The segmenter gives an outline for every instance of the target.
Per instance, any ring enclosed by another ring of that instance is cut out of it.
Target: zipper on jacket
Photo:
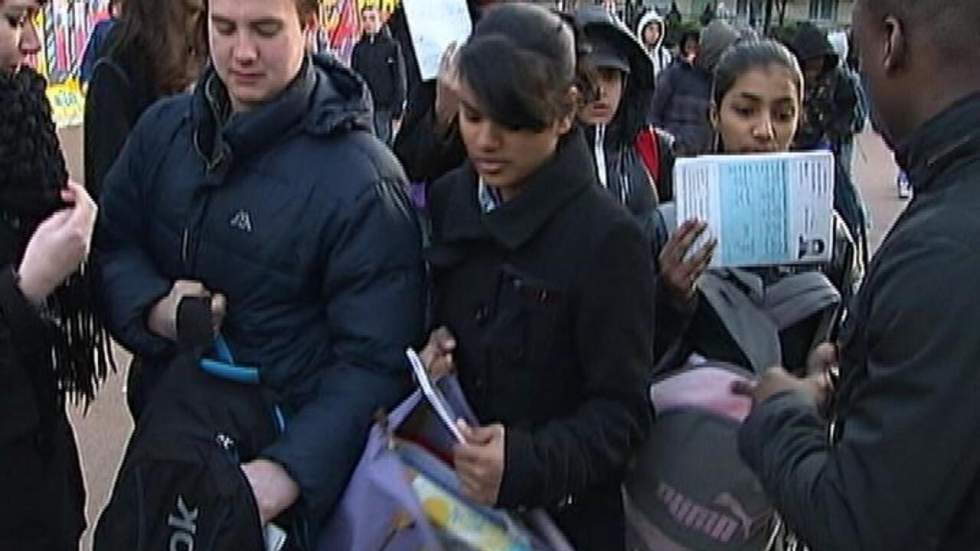
[[[189,229],[185,228],[182,235],[181,254],[181,259],[186,268],[188,264],[188,256],[189,234]]]

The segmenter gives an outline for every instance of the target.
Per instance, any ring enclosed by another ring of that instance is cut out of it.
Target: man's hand
[[[431,333],[427,345],[421,352],[420,356],[431,378],[436,380],[455,371],[453,352],[456,347],[456,340],[446,327],[440,327]]]
[[[200,281],[178,280],[174,284],[169,294],[158,302],[151,310],[147,320],[147,324],[151,332],[173,341],[177,341],[177,314],[180,303],[185,297],[211,298],[212,322],[215,332],[219,332],[222,322],[227,310],[227,302],[225,296],[219,293],[213,295]]]
[[[67,188],[61,192],[62,199],[71,206],[55,213],[40,224],[31,237],[18,270],[20,290],[29,301],[39,305],[66,279],[77,270],[88,254],[97,213],[97,207],[84,188],[76,183],[70,181]]]
[[[465,497],[483,505],[494,506],[498,499],[504,472],[506,431],[502,425],[496,424],[486,427],[470,428],[464,421],[459,421],[458,425],[466,440],[466,443],[457,445],[454,450],[454,462],[457,474],[462,484],[462,492]]]
[[[260,518],[263,526],[284,512],[297,501],[300,495],[299,487],[282,466],[277,463],[263,459],[258,459],[240,466],[251,487],[257,505]]]
[[[839,369],[839,356],[837,344],[829,343],[823,343],[813,350],[808,358],[807,367],[807,375],[824,375],[829,377]]]
[[[703,235],[707,228],[705,223],[693,221],[687,221],[673,234],[665,246],[659,257],[661,272],[661,277],[672,299],[678,304],[688,304],[694,296],[696,289],[695,284],[710,264],[718,241],[713,240],[707,244],[691,258],[687,259],[690,249],[699,238]]]
[[[798,394],[815,407],[820,408],[826,403],[832,389],[829,378],[824,374],[810,375],[805,378],[800,378],[792,376],[782,367],[769,368],[756,382],[736,381],[733,385],[732,389],[735,394],[746,396],[751,398],[755,407],[774,396],[786,392],[794,392]]]

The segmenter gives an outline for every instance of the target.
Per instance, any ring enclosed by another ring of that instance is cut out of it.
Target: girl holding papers
[[[661,283],[658,293],[658,349],[661,366],[679,366],[693,353],[703,357],[751,368],[757,362],[737,343],[742,342],[734,333],[725,312],[719,312],[700,290],[704,272],[725,278],[746,275],[740,279],[758,281],[764,290],[787,276],[815,270],[824,273],[841,295],[841,303],[845,309],[861,278],[863,267],[853,239],[840,217],[835,214],[835,233],[831,262],[817,265],[756,267],[740,270],[709,270],[716,242],[711,242],[699,249],[694,245],[708,229],[702,221],[683,222],[665,243],[659,255]],[[798,62],[785,47],[773,41],[751,41],[736,45],[722,59],[716,71],[710,117],[717,134],[717,153],[730,155],[787,153],[802,117],[803,79]],[[803,368],[815,339],[823,339],[836,332],[836,320],[824,335],[814,335],[821,321],[812,319],[779,332],[783,363],[789,368]]]
[[[536,5],[515,3],[489,9],[459,53],[460,101],[459,131],[469,160],[435,183],[430,193],[433,239],[428,255],[433,271],[434,321],[447,329],[434,334],[426,354],[430,369],[454,366],[466,395],[483,426],[460,426],[467,442],[455,450],[455,467],[467,498],[507,509],[545,508],[577,550],[624,550],[624,521],[620,490],[621,476],[635,446],[645,438],[652,420],[644,386],[653,358],[653,271],[649,243],[629,214],[598,184],[594,161],[582,131],[573,124],[591,78],[582,74],[573,26],[555,14]]]

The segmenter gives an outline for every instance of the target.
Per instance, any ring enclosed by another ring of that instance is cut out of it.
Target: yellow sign
[[[85,100],[77,78],[71,78],[62,83],[50,85],[47,89],[47,95],[52,107],[52,113],[55,123],[59,128],[82,125],[84,121]]]

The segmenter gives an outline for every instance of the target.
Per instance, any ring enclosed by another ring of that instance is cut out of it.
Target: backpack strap
[[[841,304],[841,295],[826,276],[819,272],[808,272],[787,276],[766,287],[759,277],[746,270],[726,270],[713,270],[706,273],[699,283],[701,293],[718,315],[727,330],[757,372],[782,363],[780,332],[812,316],[821,315],[819,325],[814,337],[814,346],[829,338]]]
[[[781,363],[782,357],[779,335],[779,328],[768,314],[763,305],[764,295],[759,295],[763,287],[761,278],[741,270],[708,270],[699,281],[699,290],[702,296],[714,310],[730,335],[748,359],[754,372],[759,373],[768,368]]]
[[[805,272],[786,277],[766,288],[764,307],[780,329],[784,329],[821,312],[825,312],[831,320],[835,317],[842,300],[840,293],[822,272]]]

